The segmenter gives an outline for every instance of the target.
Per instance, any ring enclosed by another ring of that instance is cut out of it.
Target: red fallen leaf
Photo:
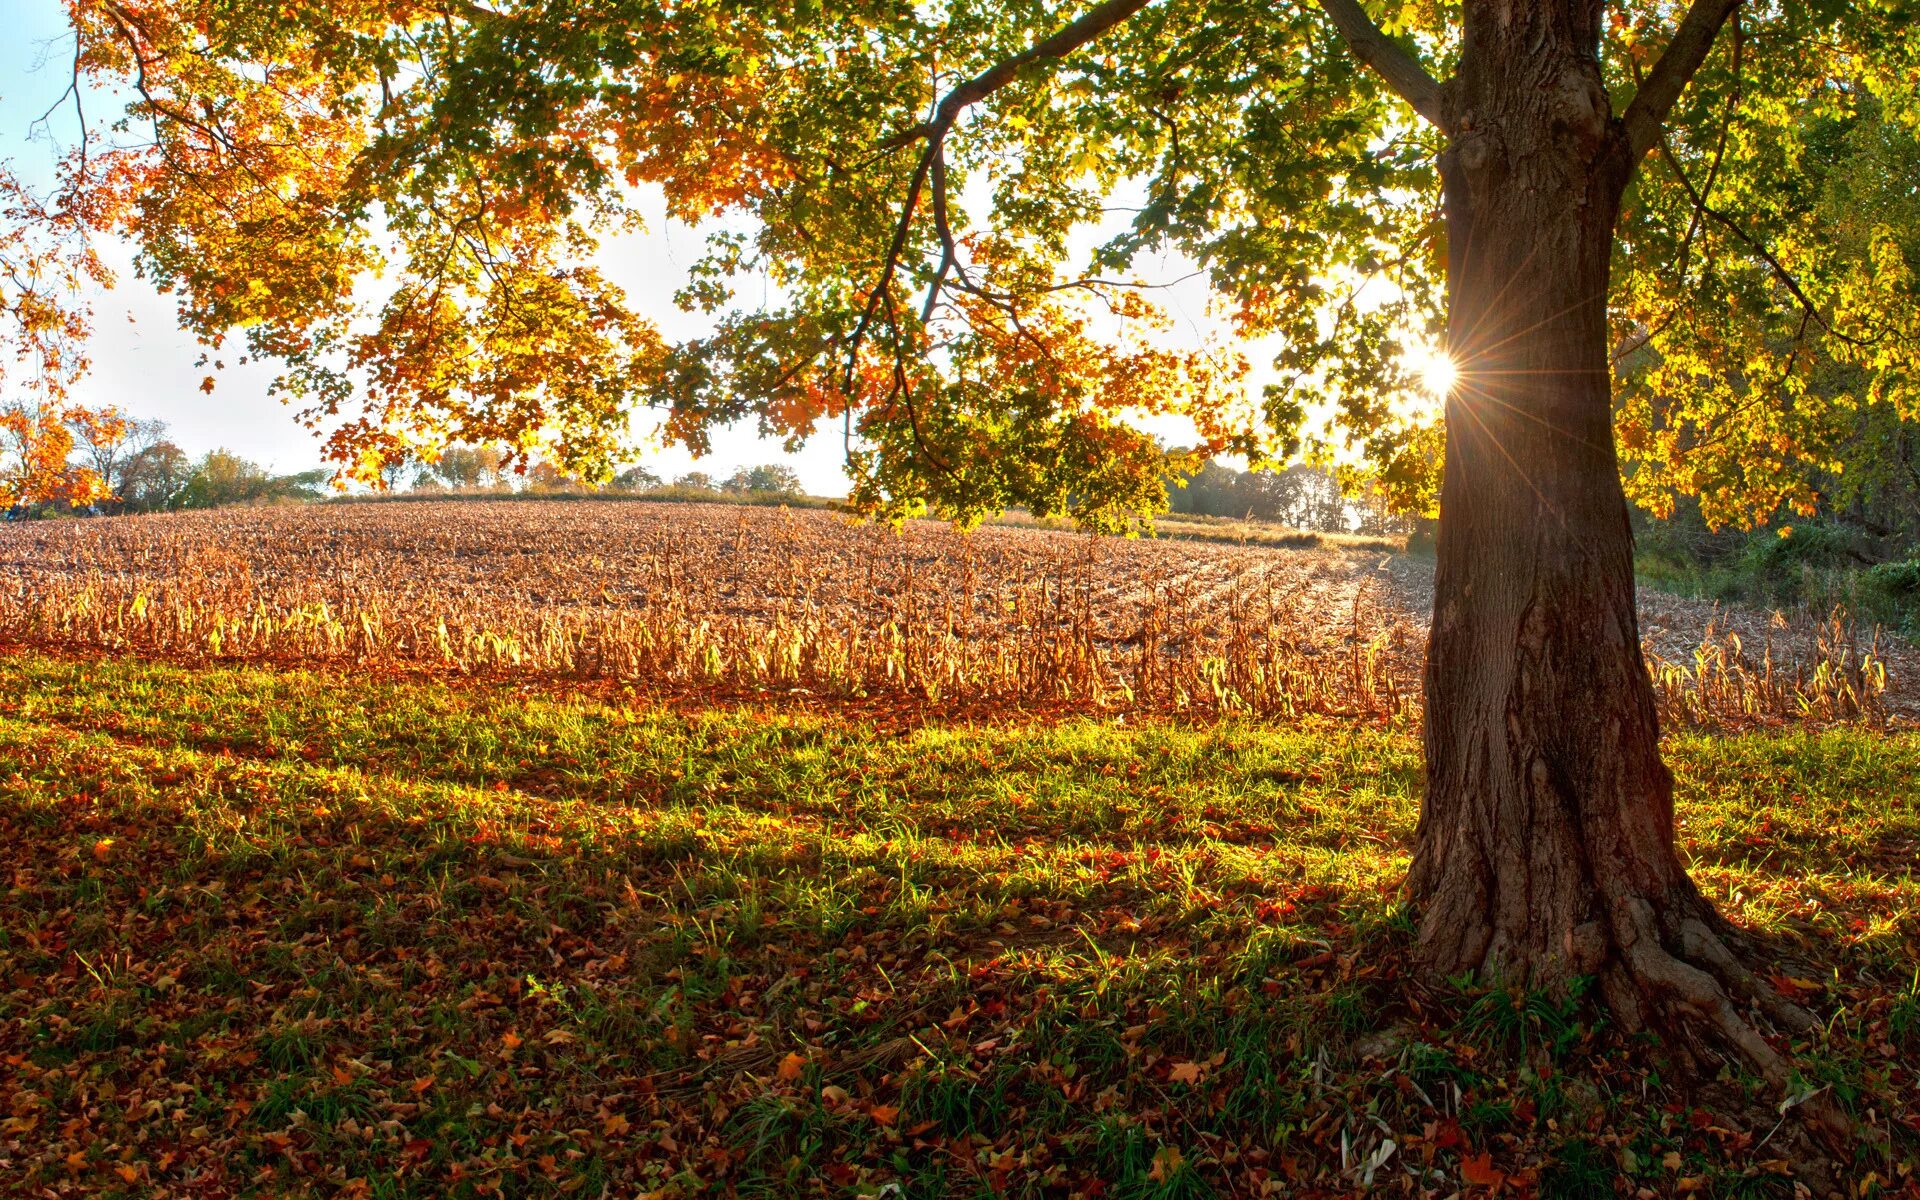
[[[1507,1178],[1505,1173],[1492,1166],[1491,1155],[1486,1152],[1476,1156],[1463,1157],[1461,1168],[1462,1180],[1470,1185],[1497,1188],[1504,1184]]]
[[[1782,974],[1771,974],[1767,979],[1779,992],[1790,998],[1798,998],[1802,995],[1822,990],[1822,985],[1815,980],[1786,976]]]

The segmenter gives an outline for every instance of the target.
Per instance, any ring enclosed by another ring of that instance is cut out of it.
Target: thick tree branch
[[[896,149],[923,138],[936,142],[950,129],[960,113],[1014,81],[1025,67],[1040,61],[1060,59],[1103,34],[1148,5],[1153,0],[1105,0],[1053,34],[957,86],[941,99],[931,120],[897,134],[883,142],[883,148]]]
[[[1622,119],[1629,141],[1631,161],[1636,164],[1658,144],[1667,116],[1709,54],[1720,31],[1742,0],[1694,0],[1667,48],[1638,89]]]
[[[1356,56],[1376,73],[1423,117],[1443,130],[1447,124],[1443,101],[1443,89],[1414,57],[1387,36],[1369,16],[1357,0],[1320,0],[1321,6],[1334,23]]]
[[[851,396],[857,371],[859,352],[876,321],[885,316],[895,335],[896,360],[899,351],[891,287],[908,244],[917,207],[931,181],[944,256],[923,309],[930,316],[950,270],[965,271],[958,263],[952,235],[946,221],[944,139],[962,112],[1014,81],[1023,69],[1035,63],[1060,59],[1120,24],[1153,0],[1105,0],[1059,30],[957,86],[939,101],[932,119],[885,140],[882,150],[898,149],[922,140],[926,143],[912,173],[901,212],[882,262],[878,281],[868,295],[847,344],[843,389]],[[904,368],[896,361],[896,376]]]

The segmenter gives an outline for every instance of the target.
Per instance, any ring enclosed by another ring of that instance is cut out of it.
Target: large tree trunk
[[[1675,851],[1671,776],[1659,758],[1655,699],[1642,657],[1635,607],[1631,533],[1613,445],[1606,301],[1613,227],[1631,161],[1602,84],[1597,55],[1599,5],[1470,3],[1463,60],[1449,98],[1454,135],[1442,162],[1448,236],[1449,339],[1461,379],[1447,406],[1448,439],[1437,548],[1435,606],[1426,677],[1427,788],[1409,887],[1423,910],[1418,952],[1433,970],[1558,991],[1578,976],[1598,976],[1607,1003],[1627,1025],[1709,1027],[1782,1085],[1787,1067],[1735,1005],[1753,1005],[1796,1025],[1804,1018],[1739,965],[1726,927],[1689,879]]]

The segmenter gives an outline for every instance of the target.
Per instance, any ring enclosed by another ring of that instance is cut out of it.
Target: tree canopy
[[[672,438],[700,450],[714,427],[745,418],[788,440],[842,422],[860,502],[895,515],[928,506],[965,520],[1013,503],[1109,526],[1161,506],[1169,460],[1128,417],[1177,412],[1194,420],[1199,452],[1284,456],[1328,417],[1402,508],[1431,509],[1440,432],[1407,351],[1439,336],[1445,244],[1431,86],[1462,53],[1457,12],[1440,4],[1272,4],[1250,0],[1107,0],[1067,14],[1037,2],[745,0],[308,0],[286,5],[68,0],[77,39],[75,110],[87,123],[55,197],[36,200],[18,185],[0,257],[28,244],[77,283],[97,269],[85,239],[108,230],[137,238],[140,270],[179,298],[181,321],[210,344],[284,364],[279,388],[326,437],[335,464],[371,479],[385,460],[459,440],[545,456],[589,477],[610,472],[630,408],[654,405]],[[1646,129],[1651,158],[1623,204],[1609,306],[1622,374],[1617,425],[1634,492],[1653,506],[1700,494],[1716,519],[1738,519],[1813,498],[1805,463],[1832,466],[1863,414],[1914,419],[1920,246],[1911,181],[1920,165],[1920,51],[1909,0],[1717,6],[1735,12],[1693,78],[1651,80],[1671,118]],[[708,233],[678,300],[713,317],[712,335],[670,345],[596,265],[596,249],[631,228],[656,189],[671,215]],[[1603,67],[1614,113],[1626,113],[1683,22],[1674,5],[1638,0],[1604,7]],[[50,381],[77,367],[71,298],[16,275],[0,292]],[[1202,271],[1230,335],[1196,343],[1160,303],[1163,260]],[[1232,334],[1275,348],[1277,379],[1249,404],[1250,352]],[[112,123],[77,102],[89,85],[129,99]]]

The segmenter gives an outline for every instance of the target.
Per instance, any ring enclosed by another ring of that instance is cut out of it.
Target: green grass
[[[22,1194],[980,1196],[1170,1197],[1353,1193],[1366,1185],[1457,1190],[1470,1157],[1545,1195],[1608,1195],[1616,1177],[1661,1194],[1778,1195],[1793,1132],[1768,1135],[1774,1096],[1731,1069],[1702,1092],[1666,1085],[1659,1049],[1617,1037],[1587,1004],[1420,985],[1404,967],[1411,920],[1398,899],[1420,786],[1417,740],[1405,731],[1338,724],[890,724],[833,713],[667,709],[624,698],[354,675],[208,670],[20,653],[0,658],[0,1014],[0,1170]],[[1673,739],[1682,835],[1704,888],[1779,954],[1832,1027],[1803,1054],[1809,1073],[1882,1126],[1912,1125],[1920,1034],[1918,737],[1842,730]],[[1856,1169],[1898,1179],[1892,1166],[1874,1151]]]

